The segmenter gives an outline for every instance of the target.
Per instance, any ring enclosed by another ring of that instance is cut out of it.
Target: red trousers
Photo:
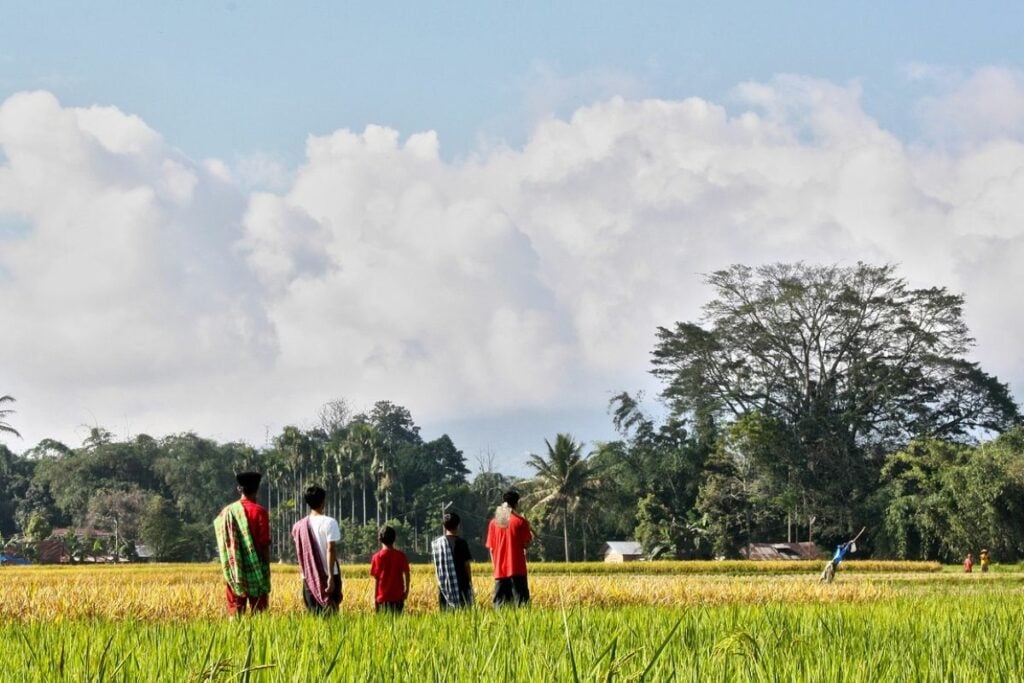
[[[226,595],[228,611],[232,617],[244,615],[249,607],[252,613],[264,611],[268,608],[269,594],[265,594],[260,596],[239,596],[235,595],[229,586],[226,586]]]

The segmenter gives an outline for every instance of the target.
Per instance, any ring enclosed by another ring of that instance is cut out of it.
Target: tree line
[[[865,550],[877,556],[954,560],[975,546],[987,546],[1003,562],[1024,557],[1024,437],[1019,410],[1007,386],[967,357],[974,344],[963,318],[964,298],[941,287],[913,288],[890,265],[820,266],[798,263],[733,267],[705,276],[713,292],[700,319],[658,329],[651,370],[662,383],[656,417],[641,394],[621,392],[610,401],[609,414],[618,438],[589,446],[566,433],[553,436],[527,463],[532,475],[521,480],[495,471],[486,457],[472,477],[464,455],[447,435],[425,442],[408,409],[384,400],[356,415],[342,399],[323,406],[313,428],[286,427],[262,449],[239,443],[221,444],[191,433],[120,440],[97,426],[77,448],[47,439],[19,454],[0,444],[0,532],[8,539],[41,539],[58,527],[102,531],[96,539],[67,538],[83,558],[103,543],[111,555],[129,555],[142,543],[159,559],[208,560],[214,553],[208,524],[232,491],[235,471],[255,468],[264,473],[263,501],[271,512],[276,558],[292,559],[288,529],[302,515],[301,490],[314,481],[329,491],[328,512],[343,524],[342,554],[348,561],[365,560],[374,549],[376,527],[386,522],[395,526],[413,557],[424,556],[446,505],[459,511],[475,554],[481,558],[485,523],[504,489],[514,485],[524,493],[523,508],[540,533],[532,552],[539,559],[597,559],[603,540],[637,539],[651,557],[735,557],[752,541],[811,540],[827,546],[866,525]],[[0,434],[15,435],[9,396],[0,397]]]

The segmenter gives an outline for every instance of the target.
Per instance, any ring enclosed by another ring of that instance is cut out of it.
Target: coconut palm
[[[0,433],[8,433],[20,438],[20,433],[6,421],[7,416],[16,412],[12,409],[6,409],[0,408]],[[16,401],[11,395],[0,396],[0,406],[7,403],[13,403]]]
[[[372,426],[364,422],[355,422],[350,426],[344,447],[348,454],[347,459],[351,467],[352,484],[358,480],[362,490],[362,521],[365,526],[367,518],[366,485],[380,460],[379,452],[383,449],[378,434]]]
[[[537,472],[530,482],[530,493],[526,499],[527,504],[544,508],[546,518],[553,522],[562,522],[565,560],[570,561],[569,551],[568,528],[570,515],[580,511],[596,494],[596,470],[589,461],[589,457],[582,454],[583,444],[575,442],[569,434],[557,434],[554,445],[546,440],[547,458],[532,453],[527,464]]]
[[[88,451],[93,451],[100,447],[108,445],[113,441],[114,435],[111,431],[97,425],[90,427],[86,425],[81,425],[89,430],[89,434],[83,441],[83,447]]]

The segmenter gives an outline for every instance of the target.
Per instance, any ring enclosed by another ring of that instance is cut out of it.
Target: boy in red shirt
[[[489,523],[486,546],[490,551],[494,570],[495,586],[493,601],[495,608],[507,604],[523,605],[528,603],[530,599],[527,577],[526,548],[534,538],[528,521],[515,511],[520,498],[516,491],[511,490],[503,494],[503,505],[497,508],[495,516]]]
[[[376,579],[375,606],[377,613],[382,611],[400,613],[404,610],[404,602],[408,595],[410,583],[410,566],[406,555],[401,551],[393,548],[396,538],[396,532],[392,527],[386,526],[378,533],[378,539],[383,548],[374,555],[371,562],[370,575]]]

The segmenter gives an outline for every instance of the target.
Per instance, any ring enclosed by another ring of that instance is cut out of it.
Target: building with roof
[[[740,551],[741,556],[750,560],[814,560],[822,558],[822,552],[814,542],[792,542],[790,543],[751,543]]]
[[[634,541],[609,541],[604,544],[603,553],[605,562],[616,563],[643,560],[644,554],[641,545]]]

